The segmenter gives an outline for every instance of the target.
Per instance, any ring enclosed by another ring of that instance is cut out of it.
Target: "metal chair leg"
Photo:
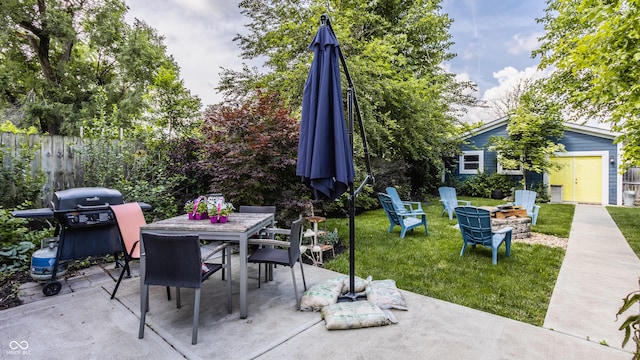
[[[296,308],[299,309],[300,307],[300,300],[299,295],[297,290],[297,286],[296,282],[295,275],[294,267],[292,265],[291,270],[292,278],[293,282],[295,295],[296,299]]]
[[[301,258],[299,262],[300,264],[301,272],[303,281],[304,289],[304,291],[307,291],[307,288],[306,281],[304,273],[303,264],[301,260]]]
[[[193,319],[192,340],[192,344],[195,345],[197,344],[197,336],[198,330],[200,301],[201,289],[196,287],[195,291],[194,310],[193,308],[194,315]]]
[[[141,290],[140,307],[140,314],[139,335],[139,339],[142,339],[144,335],[144,329],[145,325],[146,313],[148,309],[148,290],[149,286],[147,285],[143,285]]]
[[[126,270],[129,273],[128,277],[132,277],[130,275],[129,263],[127,262],[126,262],[122,270],[116,283],[116,285],[112,293],[111,298],[112,299],[114,299],[117,291],[124,276]]]
[[[258,264],[258,272],[259,270],[258,279],[258,288],[262,287],[261,286],[261,270],[262,266],[261,265],[263,264]]]
[[[226,251],[227,258],[228,258],[225,266],[228,268],[228,276],[226,281],[227,283],[227,309],[229,314],[233,313],[232,312],[232,280],[231,275],[232,277],[231,268],[231,249],[229,246],[223,251]],[[224,267],[223,270],[224,272]]]

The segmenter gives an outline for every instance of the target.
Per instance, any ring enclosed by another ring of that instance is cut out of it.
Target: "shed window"
[[[523,173],[522,168],[520,165],[515,168],[509,168],[505,167],[498,161],[497,167],[497,171],[499,174],[510,175],[522,175]]]
[[[461,174],[476,174],[483,171],[484,167],[484,155],[483,151],[466,151],[460,156],[459,167],[460,165],[459,172]]]
[[[518,165],[514,168],[506,167],[499,161],[500,156],[498,154],[497,159],[498,157],[497,164],[497,171],[499,174],[510,175],[523,175],[522,165]]]

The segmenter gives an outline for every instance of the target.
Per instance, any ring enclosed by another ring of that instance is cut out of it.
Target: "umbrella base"
[[[365,293],[354,293],[350,292],[345,294],[338,297],[338,302],[349,302],[366,300],[366,296]]]

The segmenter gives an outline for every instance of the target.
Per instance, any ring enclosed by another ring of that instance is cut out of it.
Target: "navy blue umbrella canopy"
[[[346,191],[353,184],[355,172],[353,162],[352,149],[347,131],[343,107],[339,60],[339,43],[328,25],[322,24],[308,49],[314,50],[314,56],[306,83],[304,88],[297,168],[296,174],[301,177],[303,182],[312,189],[315,198],[319,200],[335,200]]]

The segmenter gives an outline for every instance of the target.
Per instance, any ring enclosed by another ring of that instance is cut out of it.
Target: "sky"
[[[531,59],[531,51],[538,47],[537,39],[543,34],[543,27],[534,20],[544,15],[545,0],[442,0],[443,11],[454,20],[450,30],[454,44],[450,50],[458,56],[443,67],[457,75],[460,80],[470,80],[477,84],[478,92],[474,95],[483,100],[490,100],[509,90],[518,79],[534,76],[539,59]],[[239,57],[240,49],[232,40],[237,33],[247,33],[244,25],[249,22],[238,10],[238,0],[125,0],[130,9],[126,20],[132,24],[134,18],[141,19],[165,36],[167,51],[178,63],[186,87],[194,94],[200,96],[204,106],[222,101],[221,97],[215,90],[219,80],[220,67],[240,71],[244,60]],[[494,120],[495,116],[489,110],[476,108],[468,111],[463,120],[470,122]],[[262,62],[256,61],[247,65],[260,67]]]

